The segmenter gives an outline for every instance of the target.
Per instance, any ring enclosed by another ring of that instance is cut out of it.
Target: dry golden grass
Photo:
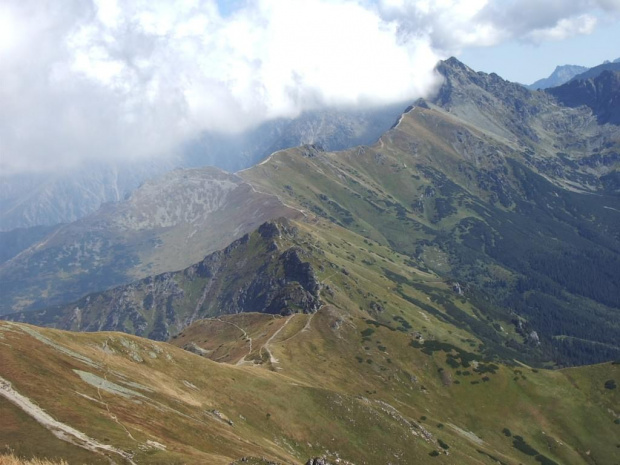
[[[45,459],[34,458],[30,459],[26,459],[20,458],[11,453],[6,455],[0,455],[0,465],[68,465],[68,462],[63,460],[57,461],[52,461]]]

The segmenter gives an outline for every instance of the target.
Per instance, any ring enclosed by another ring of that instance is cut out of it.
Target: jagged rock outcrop
[[[305,465],[332,465],[332,463],[327,460],[327,459],[319,457],[315,457],[317,458],[312,458],[307,461]]]

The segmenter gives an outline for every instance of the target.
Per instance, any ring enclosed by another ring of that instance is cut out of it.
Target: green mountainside
[[[3,418],[0,437],[17,455],[68,459],[70,463],[218,464],[243,463],[305,464],[311,457],[324,457],[331,463],[377,464],[446,463],[473,464],[615,464],[620,456],[619,411],[619,365],[607,364],[551,371],[490,361],[478,352],[476,342],[453,333],[455,344],[414,336],[407,324],[423,333],[436,322],[432,313],[425,313],[430,321],[420,324],[420,309],[389,306],[382,312],[390,324],[379,323],[363,311],[327,305],[314,314],[296,314],[286,317],[249,313],[196,322],[173,341],[189,350],[120,333],[69,333],[0,321],[0,413]]]
[[[620,131],[614,125],[599,126],[591,116],[577,124],[588,123],[591,144],[598,143],[601,148],[584,153],[583,146],[559,128],[570,119],[586,113],[586,108],[553,110],[543,104],[550,98],[504,81],[497,76],[475,73],[455,61],[443,65],[446,82],[435,103],[421,102],[403,116],[397,126],[383,136],[375,146],[328,154],[309,147],[277,153],[266,163],[240,174],[260,189],[277,195],[286,202],[328,219],[409,257],[414,266],[431,270],[459,285],[491,320],[501,314],[538,347],[542,357],[562,364],[591,363],[620,357],[620,322],[618,318],[620,283],[615,277],[620,269],[620,199],[607,181],[617,175]],[[479,122],[476,128],[465,121],[468,117]],[[502,133],[494,124],[501,122]]]
[[[376,144],[328,153],[313,144],[276,152],[261,164],[235,175],[235,183],[276,205],[273,210],[258,210],[253,217],[266,219],[250,228],[244,214],[228,218],[228,246],[207,255],[195,248],[182,256],[191,263],[166,269],[162,258],[160,273],[44,309],[10,314],[0,328],[0,435],[19,455],[69,459],[76,463],[119,462],[124,463],[305,464],[317,456],[332,464],[616,464],[620,459],[620,317],[620,198],[616,181],[620,165],[620,132],[618,126],[600,123],[590,108],[562,106],[550,93],[534,92],[490,74],[476,73],[452,58],[437,67],[445,82],[435,99],[417,101]],[[161,243],[160,257],[171,257],[183,244]],[[39,330],[26,322],[56,328]],[[233,228],[243,218],[247,230]],[[165,207],[149,218],[168,214]],[[241,195],[227,207],[242,204]]]
[[[620,358],[620,283],[615,277],[620,269],[620,200],[612,179],[618,174],[620,137],[618,126],[599,124],[589,108],[559,107],[548,93],[531,91],[493,75],[477,73],[452,58],[437,67],[445,81],[434,101],[417,101],[374,146],[363,146],[340,152],[325,152],[312,145],[277,152],[264,162],[238,174],[254,192],[258,192],[311,223],[321,217],[371,244],[376,243],[407,258],[406,265],[433,274],[471,302],[481,322],[472,323],[456,311],[445,321],[462,327],[495,347],[495,353],[518,351],[533,362],[566,365],[593,363]],[[162,340],[175,334],[196,319],[219,314],[252,311],[286,313],[262,295],[286,302],[295,290],[285,288],[295,279],[282,278],[282,256],[275,257],[297,243],[274,249],[256,234],[242,239],[238,253],[224,251],[206,259],[218,262],[216,278],[199,271],[200,263],[178,273],[169,273],[44,311],[11,315],[9,319],[79,330],[119,330]],[[388,279],[396,286],[404,273],[397,269]],[[300,261],[309,262],[320,257],[318,248]],[[455,298],[439,297],[444,310]],[[232,215],[227,224],[230,231],[240,217]],[[158,254],[172,257],[165,243]],[[505,331],[520,335],[515,338],[503,338]],[[434,292],[417,283],[419,291]],[[275,212],[258,210],[263,217]],[[212,283],[228,282],[228,288]],[[184,252],[186,260],[196,255]],[[246,272],[235,271],[234,263]]]

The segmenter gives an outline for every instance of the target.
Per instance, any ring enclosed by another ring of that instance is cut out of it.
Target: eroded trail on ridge
[[[0,395],[15,405],[26,413],[51,432],[57,438],[101,455],[105,455],[104,451],[117,454],[132,464],[135,464],[132,459],[132,455],[124,451],[109,445],[101,443],[90,437],[84,433],[70,426],[58,421],[34,403],[27,397],[21,394],[14,389],[9,381],[0,376]]]
[[[244,338],[248,343],[249,346],[248,353],[238,360],[235,365],[241,365],[250,363],[245,358],[252,353],[253,347],[253,341],[252,339],[243,328],[234,323],[223,320],[219,318],[215,318],[214,320],[226,324],[233,326],[242,332]]]
[[[261,353],[264,348],[269,356],[269,360],[272,365],[279,364],[279,360],[274,357],[272,352],[269,347],[271,343],[287,325],[295,315],[289,316],[281,327],[273,333],[273,334],[265,343],[261,348]]]

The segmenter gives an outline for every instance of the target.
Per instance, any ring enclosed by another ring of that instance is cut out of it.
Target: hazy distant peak
[[[541,79],[526,87],[534,90],[539,89],[544,89],[561,85],[567,82],[575,76],[588,70],[588,68],[580,65],[558,65],[549,77]]]

